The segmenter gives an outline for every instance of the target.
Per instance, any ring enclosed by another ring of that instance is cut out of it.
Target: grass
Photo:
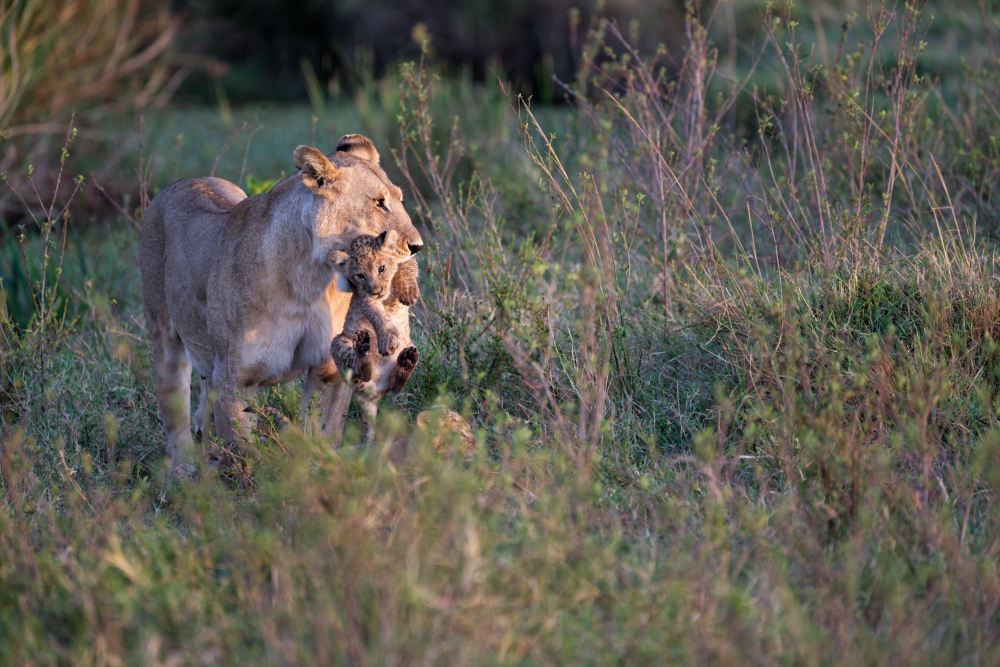
[[[913,62],[860,48],[842,68],[803,52],[787,12],[764,17],[756,35],[781,76],[781,91],[735,85],[716,71],[710,16],[691,11],[686,55],[678,69],[664,69],[664,54],[633,54],[613,26],[595,24],[584,50],[574,109],[543,112],[510,95],[439,76],[429,62],[411,63],[386,80],[367,82],[351,100],[320,100],[314,108],[188,109],[148,116],[129,157],[153,186],[211,170],[249,187],[282,174],[297,143],[331,144],[343,132],[360,129],[373,135],[427,240],[413,329],[421,359],[406,392],[384,405],[374,446],[334,450],[290,424],[261,431],[251,489],[233,489],[210,474],[185,485],[167,480],[138,290],[134,191],[120,213],[87,223],[51,216],[0,252],[5,291],[0,362],[3,433],[0,464],[0,662],[641,663],[995,663],[1000,657],[1000,505],[1000,270],[996,267],[991,136],[1000,118],[988,103],[996,81],[995,58],[965,82],[967,96],[947,94]],[[464,443],[435,426],[416,427],[417,412],[453,407],[473,426],[478,448],[467,458]],[[927,18],[901,4],[885,17],[888,33],[914,55]],[[300,389],[294,384],[261,394],[255,403],[294,418]],[[46,250],[62,268],[55,282],[39,279]],[[873,42],[875,31],[861,16],[852,28]]]

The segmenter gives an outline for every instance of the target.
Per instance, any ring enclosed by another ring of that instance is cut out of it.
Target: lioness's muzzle
[[[408,243],[408,248],[411,254],[415,254],[422,249],[423,245],[421,241],[420,243]]]

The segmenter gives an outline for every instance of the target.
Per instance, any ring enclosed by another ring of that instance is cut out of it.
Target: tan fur
[[[469,459],[475,454],[479,446],[471,426],[459,413],[449,409],[438,408],[421,412],[417,418],[417,429],[432,434],[431,445],[437,453],[444,454],[449,447],[457,445],[464,458]],[[388,457],[395,465],[403,464],[407,457],[414,451],[416,434],[412,432],[392,442],[388,451]]]
[[[467,458],[473,455],[478,446],[473,430],[461,415],[452,410],[445,409],[437,411],[425,411],[420,413],[417,418],[417,424],[419,428],[427,429],[436,427],[437,431],[431,443],[436,452],[443,453],[451,438],[456,434],[459,436],[458,440],[462,446],[462,453]]]
[[[348,374],[363,414],[363,440],[370,441],[374,434],[374,421],[377,414],[377,402],[387,391],[398,392],[404,386],[417,362],[418,354],[410,338],[409,309],[395,294],[396,277],[401,262],[415,270],[415,263],[407,261],[408,252],[400,247],[398,234],[392,229],[378,236],[360,236],[344,251],[335,251],[332,255],[335,264],[350,283],[353,293],[342,333],[334,338],[331,344],[331,355],[345,378]],[[416,284],[415,273],[402,282]]]
[[[312,393],[320,392],[323,432],[337,438],[342,431],[350,395],[329,355],[330,340],[342,330],[351,295],[337,290],[331,252],[350,243],[357,235],[377,235],[393,229],[411,254],[421,248],[422,240],[402,205],[401,191],[387,179],[371,141],[360,135],[346,135],[330,157],[307,145],[296,148],[293,157],[299,171],[275,185],[269,192],[248,197],[232,183],[216,178],[184,179],[165,188],[151,201],[142,226],[141,261],[144,307],[153,350],[157,397],[167,436],[167,450],[174,472],[183,476],[193,471],[194,457],[189,414],[190,376],[192,365],[202,378],[196,430],[205,433],[213,426],[224,443],[241,440],[247,426],[243,398],[258,387],[287,381],[307,372],[303,406],[307,406]],[[398,290],[408,299],[415,299],[418,292],[415,282]]]

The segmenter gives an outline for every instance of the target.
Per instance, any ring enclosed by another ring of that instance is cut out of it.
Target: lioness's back
[[[247,196],[238,186],[220,178],[208,177],[177,181],[160,191],[151,201],[143,221],[141,248],[141,266],[144,294],[155,303],[163,293],[165,280],[169,284],[175,277],[186,278],[172,275],[177,272],[186,273],[192,269],[197,270],[211,265],[219,233],[228,213]]]
[[[246,193],[236,185],[227,180],[215,177],[203,177],[179,180],[164,188],[153,200],[169,200],[169,205],[179,209],[186,208],[193,212],[227,213],[238,203],[247,197]]]
[[[208,177],[177,181],[160,191],[150,203],[143,221],[141,248],[141,267],[144,301],[149,327],[180,334],[189,350],[196,357],[203,357],[201,366],[207,366],[212,354],[204,317],[206,285],[211,268],[218,260],[219,234],[233,208],[247,197],[239,187],[223,179]]]

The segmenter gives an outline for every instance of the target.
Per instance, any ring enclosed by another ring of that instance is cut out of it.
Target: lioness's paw
[[[170,476],[176,480],[183,481],[194,479],[197,471],[196,467],[192,462],[184,461],[171,461],[169,469]]]
[[[228,442],[220,445],[214,445],[210,452],[209,461],[221,480],[233,487],[245,490],[253,488],[254,484],[251,475],[250,461],[245,452],[234,442]]]

